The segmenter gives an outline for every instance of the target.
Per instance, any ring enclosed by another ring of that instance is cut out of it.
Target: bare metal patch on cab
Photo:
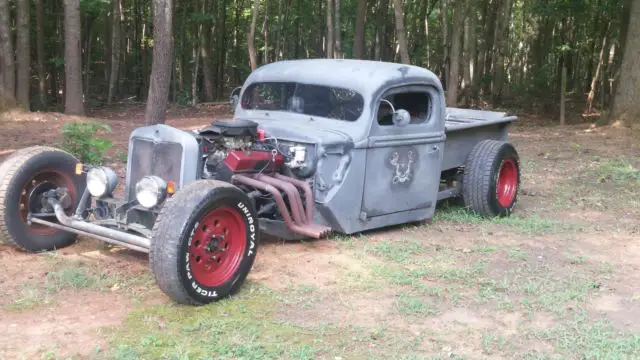
[[[397,150],[393,151],[389,157],[389,163],[393,171],[391,181],[393,185],[404,184],[410,183],[413,177],[413,173],[417,157],[417,153],[412,147],[406,151],[399,151]]]

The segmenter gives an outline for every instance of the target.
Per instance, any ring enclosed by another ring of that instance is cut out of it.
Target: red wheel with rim
[[[253,204],[243,191],[228,183],[212,180],[199,180],[189,184],[169,199],[162,208],[154,226],[150,252],[150,263],[158,286],[170,297],[179,303],[197,305],[205,304],[222,299],[235,293],[241,286],[253,265],[259,242],[257,217]]]
[[[219,286],[231,277],[237,270],[246,249],[246,233],[242,217],[236,209],[226,207],[212,210],[203,216],[189,246],[189,253],[194,279],[203,285],[212,287]]]
[[[518,185],[518,171],[515,162],[511,159],[507,159],[502,162],[499,172],[496,187],[496,195],[500,205],[506,208],[512,204],[515,198]]]
[[[55,169],[45,169],[32,176],[24,185],[20,193],[19,206],[19,213],[22,221],[25,225],[29,225],[27,219],[29,213],[36,214],[41,214],[45,209],[51,211],[43,196],[47,191],[59,188],[63,188],[67,189],[67,197],[64,198],[62,203],[68,216],[72,213],[78,200],[76,188],[71,176]],[[32,224],[28,226],[28,231],[44,236],[54,234],[59,230],[40,224]],[[57,222],[53,215],[46,220]]]
[[[65,189],[66,195],[60,199],[67,214],[72,214],[77,207],[86,186],[85,175],[75,175],[75,167],[78,160],[67,152],[51,147],[36,146],[20,150],[14,153],[0,165],[0,238],[22,249],[33,252],[51,250],[67,246],[74,242],[77,236],[72,233],[38,224],[29,224],[27,220],[29,213],[52,222],[57,222],[52,208],[43,196],[48,190]]]
[[[483,216],[506,216],[510,215],[517,201],[520,184],[520,163],[518,154],[513,145],[503,141],[491,140],[485,140],[478,143],[471,151],[465,164],[462,182],[462,196],[466,206],[475,212]]]

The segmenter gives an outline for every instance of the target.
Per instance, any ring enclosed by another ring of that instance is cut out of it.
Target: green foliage
[[[110,127],[106,124],[90,122],[74,122],[65,124],[62,130],[63,141],[61,147],[78,158],[81,162],[92,164],[101,164],[105,153],[112,147],[112,142],[108,139],[98,135],[102,132],[111,133]]]
[[[624,159],[615,159],[602,164],[599,169],[600,177],[598,182],[603,182],[612,181],[620,183],[636,182],[636,183],[640,184],[640,169],[636,168],[631,163]]]

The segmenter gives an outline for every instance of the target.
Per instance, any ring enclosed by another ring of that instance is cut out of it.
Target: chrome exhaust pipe
[[[29,219],[29,222],[39,224],[58,229],[78,234],[79,235],[85,236],[106,242],[111,244],[120,246],[131,249],[136,251],[145,253],[149,253],[149,249],[129,244],[130,243],[123,242],[98,235],[55,223],[43,220],[38,218],[33,217]]]
[[[83,235],[97,238],[104,241],[118,245],[126,246],[138,251],[149,252],[152,241],[148,238],[131,234],[125,232],[107,228],[102,226],[75,219],[71,217],[67,216],[61,204],[58,200],[50,198],[49,201],[53,207],[57,219],[63,226],[33,217],[29,221],[42,224]]]

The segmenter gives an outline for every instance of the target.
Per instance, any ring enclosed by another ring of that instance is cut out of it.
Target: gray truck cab
[[[242,87],[234,118],[251,120],[258,123],[268,137],[272,136],[281,141],[306,147],[310,155],[300,171],[312,179],[317,212],[315,221],[329,225],[346,234],[378,227],[432,218],[440,183],[445,137],[445,106],[443,89],[439,79],[431,71],[416,66],[360,60],[311,59],[307,60],[283,61],[263,66],[252,73]]]

